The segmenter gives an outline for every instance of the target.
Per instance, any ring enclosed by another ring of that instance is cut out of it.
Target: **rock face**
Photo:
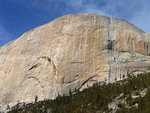
[[[68,15],[58,18],[51,22],[29,31],[25,33],[19,38],[16,40],[11,42],[0,48],[0,103],[3,103],[4,105],[18,102],[30,102],[34,101],[36,96],[38,96],[38,100],[49,98],[55,98],[58,94],[67,94],[70,89],[74,92],[75,88],[81,90],[86,87],[91,85],[96,82],[101,81],[110,82],[114,82],[117,80],[124,79],[129,74],[139,73],[147,71],[150,69],[150,33],[146,33],[133,25],[125,21],[118,19],[104,16],[89,14],[77,14],[73,15]]]

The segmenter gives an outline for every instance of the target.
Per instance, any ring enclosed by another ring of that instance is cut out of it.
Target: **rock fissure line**
[[[45,90],[43,86],[38,78],[32,76],[28,76],[27,78],[32,79],[36,79],[43,90],[42,92],[45,96]]]
[[[76,79],[68,82],[63,82],[66,84],[71,84],[76,81],[78,80]]]
[[[35,77],[31,76],[26,77],[30,79],[31,78],[36,79],[42,88],[43,90],[44,88],[39,79]]]
[[[108,61],[107,60],[108,63],[108,83],[110,83],[111,73],[111,61],[110,63],[111,58],[110,60],[112,53],[111,55],[113,48],[113,44],[114,38],[113,31],[114,33],[113,28],[113,23],[112,18],[109,18],[109,22],[110,24],[108,25],[111,25],[107,28],[109,29],[108,32],[107,36],[108,34],[107,39],[107,49],[108,53],[107,51],[108,55],[107,59]]]
[[[54,63],[50,58],[51,57],[43,56],[40,58],[46,59],[49,63],[53,65],[54,69],[56,69],[57,71],[57,69]]]
[[[32,67],[27,70],[31,70],[40,66],[42,64],[39,63],[32,66]]]
[[[33,49],[32,58],[32,60],[34,56],[37,48],[40,36],[41,32],[41,29],[43,28],[40,27],[36,37],[36,41],[35,41]]]
[[[90,77],[82,83],[83,84],[79,87],[79,91],[82,87],[83,86],[91,79],[98,75],[99,74],[96,74]]]
[[[77,63],[82,64],[86,62],[84,62],[80,61],[82,62],[78,61],[74,61],[70,63],[73,64]]]

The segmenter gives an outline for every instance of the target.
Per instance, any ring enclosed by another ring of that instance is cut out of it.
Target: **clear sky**
[[[84,13],[84,12],[88,13],[101,14],[103,15],[115,17],[126,20],[134,24],[142,29],[147,32],[150,32],[150,0],[0,0],[0,46],[1,46],[17,38],[25,32],[29,30],[51,21],[58,17],[68,14],[80,13]]]

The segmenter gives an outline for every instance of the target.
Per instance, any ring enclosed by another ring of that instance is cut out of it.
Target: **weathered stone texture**
[[[131,73],[138,72],[142,72],[146,71],[150,69],[150,34],[143,31],[131,24],[126,21],[114,18],[104,16],[89,14],[77,14],[73,15],[68,15],[58,18],[51,22],[29,31],[25,33],[19,38],[16,40],[11,42],[0,48],[0,103],[7,104],[19,102],[29,102],[34,101],[36,95],[39,100],[47,98],[55,98],[58,94],[67,94],[71,88],[72,92],[76,88],[81,90],[86,87],[91,85],[95,82],[99,81],[114,82],[115,80],[119,80]]]

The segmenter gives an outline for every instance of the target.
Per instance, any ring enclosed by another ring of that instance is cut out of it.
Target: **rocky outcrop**
[[[96,82],[101,81],[110,82],[114,82],[118,80],[126,78],[128,74],[130,74],[148,71],[150,68],[150,34],[143,31],[131,24],[126,21],[114,18],[99,15],[87,14],[77,14],[73,15],[68,15],[58,18],[51,22],[29,31],[25,33],[20,37],[16,40],[11,42],[0,48],[0,103],[3,103],[5,105],[18,102],[30,102],[34,101],[36,96],[38,96],[38,100],[49,98],[55,98],[59,93],[60,95],[68,93],[71,88],[72,93],[76,88],[81,90],[91,85]]]

